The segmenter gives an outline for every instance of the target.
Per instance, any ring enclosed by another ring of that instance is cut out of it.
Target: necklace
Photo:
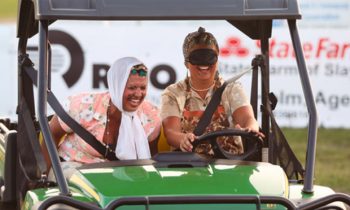
[[[202,89],[197,89],[192,86],[191,80],[189,80],[189,84],[191,89],[198,92],[202,92],[207,91],[214,85],[214,80],[213,82],[208,88]]]
[[[109,115],[110,109],[110,105],[108,105],[107,112],[107,117],[106,115],[107,120],[106,125],[106,133],[108,137],[110,133],[109,131],[109,127],[110,117],[109,118],[110,113]]]
[[[110,133],[109,129],[110,125],[110,119],[109,115],[110,111],[110,106],[108,106],[107,111],[106,129],[106,137],[104,137],[104,138],[106,142],[104,142],[104,145],[106,149],[105,158],[107,157],[109,151],[110,152],[114,152],[115,145],[114,147],[113,143],[109,143],[110,141]]]
[[[110,105],[108,105],[107,112],[107,117],[106,128],[107,144],[113,145],[111,144],[113,143],[107,143],[110,142],[110,133],[111,135],[110,129],[111,125],[110,122],[111,124],[110,120],[111,122],[110,115],[110,111],[111,113],[110,109]]]

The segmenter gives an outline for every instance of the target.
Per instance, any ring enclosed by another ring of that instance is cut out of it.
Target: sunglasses
[[[214,50],[210,49],[199,49],[192,51],[189,56],[187,61],[191,63],[193,65],[202,65],[206,66],[208,65],[212,65],[216,63],[218,59],[218,55],[217,54]]]
[[[133,75],[137,74],[142,77],[143,77],[147,76],[147,71],[146,70],[141,68],[139,69],[134,68],[134,69],[131,70],[130,74]]]

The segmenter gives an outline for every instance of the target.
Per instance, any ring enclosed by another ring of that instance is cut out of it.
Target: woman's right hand
[[[196,138],[196,136],[192,133],[185,133],[184,132],[183,137],[180,142],[180,146],[179,147],[181,151],[186,152],[191,152],[193,147],[192,144],[192,143]]]

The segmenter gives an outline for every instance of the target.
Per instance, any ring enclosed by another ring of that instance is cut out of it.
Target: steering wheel
[[[214,152],[214,158],[223,158],[235,160],[247,160],[254,155],[255,155],[259,152],[262,147],[263,143],[262,139],[256,135],[256,133],[251,131],[249,132],[239,129],[235,129],[229,128],[231,129],[226,129],[218,131],[211,132],[200,136],[193,142],[192,143],[193,147],[192,152],[195,152],[196,148],[201,144],[207,141],[209,142]],[[243,137],[241,141],[245,141],[246,145],[248,144],[250,145],[248,149],[243,152],[243,154],[238,154],[236,155],[228,152],[224,150],[218,144],[216,138],[222,136],[239,136]]]

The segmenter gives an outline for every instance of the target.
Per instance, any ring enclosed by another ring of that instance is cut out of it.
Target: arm
[[[232,112],[232,116],[233,122],[236,128],[240,128],[247,129],[254,132],[259,133],[259,125],[254,116],[254,113],[252,108],[250,104],[249,105],[249,100],[245,93],[245,92],[240,82],[236,82],[228,85],[225,90],[222,96],[222,100],[226,102],[228,102],[226,107],[224,108],[231,111]]]
[[[233,112],[232,116],[234,120],[240,127],[244,128],[248,128],[253,131],[259,131],[259,126],[257,121],[255,120],[252,108],[250,107],[252,106],[246,105],[248,106],[244,106],[240,107]]]
[[[57,148],[59,143],[61,139],[66,133],[62,128],[58,120],[58,118],[55,114],[50,121],[49,124],[49,125],[52,135],[56,148]],[[48,152],[46,147],[45,140],[41,145],[44,157],[47,163],[48,169],[51,167],[51,163]]]
[[[170,116],[166,118],[165,118],[162,123],[164,131],[165,136],[169,144],[173,146],[173,147],[180,148],[182,152],[183,151],[192,151],[193,145],[192,147],[191,141],[192,143],[195,139],[195,135],[192,133],[182,133],[181,131],[181,127],[180,118],[174,116]]]
[[[161,106],[161,111],[160,115],[161,115],[164,134],[167,140],[168,144],[176,148],[178,148],[182,151],[192,151],[192,146],[191,142],[195,141],[195,135],[192,133],[183,133],[181,127],[181,121],[182,109],[184,106],[185,99],[184,90],[180,86],[172,85],[165,89],[162,95]]]
[[[245,106],[240,107],[233,112],[232,116],[235,122],[237,123],[236,128],[240,128],[247,129],[250,131],[256,132],[258,135],[264,137],[264,135],[263,134],[259,132],[259,125],[254,116],[254,114],[251,106],[249,105]]]

